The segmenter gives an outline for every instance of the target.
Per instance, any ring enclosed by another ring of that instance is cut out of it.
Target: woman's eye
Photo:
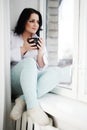
[[[37,22],[39,25],[39,21],[32,20],[28,20],[28,22],[33,23]]]
[[[34,22],[34,20],[30,20],[29,22]]]

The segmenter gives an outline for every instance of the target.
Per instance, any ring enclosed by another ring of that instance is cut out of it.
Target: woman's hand
[[[30,44],[26,41],[24,41],[24,43],[22,47],[21,48],[21,54],[24,55],[27,51],[36,50],[37,48],[38,47],[34,45],[37,45],[35,43],[31,43]],[[31,39],[30,43],[31,41],[32,41]]]

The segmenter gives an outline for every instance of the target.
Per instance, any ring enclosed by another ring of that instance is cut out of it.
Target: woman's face
[[[37,14],[33,13],[30,15],[30,17],[25,26],[25,31],[29,32],[27,33],[35,34],[39,28],[39,16]]]

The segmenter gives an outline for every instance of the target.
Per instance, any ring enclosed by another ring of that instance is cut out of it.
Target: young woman
[[[30,116],[33,121],[38,123],[42,125],[46,125],[49,124],[49,119],[47,115],[42,109],[38,101],[38,98],[40,98],[50,91],[56,87],[56,85],[60,83],[61,82],[66,82],[70,79],[66,76],[63,76],[66,74],[67,75],[69,72],[65,66],[65,69],[63,70],[60,68],[56,67],[52,68],[48,68],[48,64],[46,47],[44,42],[42,38],[39,37],[39,31],[41,30],[42,22],[42,18],[40,12],[39,12],[36,10],[31,8],[27,8],[23,10],[19,18],[14,31],[11,35],[11,79],[12,93],[12,97],[16,97],[15,104],[10,114],[10,117],[14,120],[16,120],[21,117],[21,116],[26,103],[27,109],[27,116]],[[39,38],[37,44],[35,43],[33,39],[28,40],[28,38]]]

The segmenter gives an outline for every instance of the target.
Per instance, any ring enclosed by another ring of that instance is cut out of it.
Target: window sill
[[[84,130],[87,129],[87,104],[76,100],[65,97],[58,95],[49,93],[39,100],[42,108],[49,114],[60,120],[67,121],[68,123],[78,127],[79,125],[79,128],[83,128]]]

